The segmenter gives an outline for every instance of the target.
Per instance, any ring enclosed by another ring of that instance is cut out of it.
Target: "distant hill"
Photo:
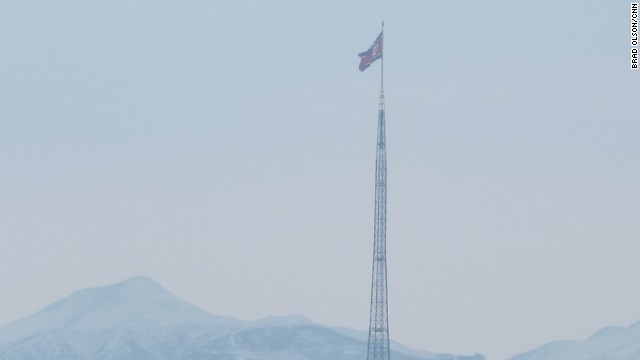
[[[136,277],[114,285],[77,291],[70,296],[54,303],[37,313],[0,328],[0,359],[7,360],[242,360],[361,360],[366,359],[366,343],[356,331],[345,329],[335,329],[317,324],[302,316],[271,317],[251,322],[210,314],[176,297],[150,278]],[[466,357],[447,354],[436,354],[411,350],[398,344],[392,353],[393,360],[483,360],[483,356]]]
[[[510,360],[640,360],[640,322],[628,327],[607,327],[597,332],[584,341],[557,341],[549,343],[531,351],[511,357]]]

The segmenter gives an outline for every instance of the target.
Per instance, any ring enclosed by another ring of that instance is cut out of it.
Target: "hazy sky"
[[[360,74],[357,53],[366,50],[379,33],[381,17],[385,19],[385,73],[389,175],[388,214],[390,337],[416,348],[439,352],[484,353],[491,360],[500,360],[557,338],[580,339],[606,325],[628,325],[640,319],[640,251],[639,72],[629,70],[630,18],[628,1],[487,1],[481,2],[383,1],[23,1],[2,2],[0,15],[0,325],[24,317],[75,290],[114,283],[135,275],[149,275],[179,296],[211,312],[246,319],[299,312],[321,323],[365,330],[368,326],[373,219],[374,169],[379,63]]]

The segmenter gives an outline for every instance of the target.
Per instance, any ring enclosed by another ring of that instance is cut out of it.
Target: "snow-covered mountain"
[[[300,315],[267,318],[251,322],[210,314],[174,296],[150,278],[136,277],[114,285],[77,291],[68,297],[56,302],[37,313],[0,328],[0,359],[7,360],[190,360],[213,359],[235,360],[246,359],[283,360],[360,360],[366,358],[366,342],[358,336],[350,336],[346,329],[337,330],[315,323]],[[459,360],[468,358],[445,354],[432,354],[399,347],[392,352],[394,360],[447,359]],[[467,359],[484,360],[481,356]]]
[[[640,322],[628,327],[607,327],[597,332],[584,341],[557,341],[549,343],[531,351],[518,355],[514,356],[509,360],[636,360],[640,359]]]

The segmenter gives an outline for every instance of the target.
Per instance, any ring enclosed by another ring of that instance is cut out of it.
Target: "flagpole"
[[[388,304],[386,246],[387,208],[387,171],[385,117],[385,108],[383,74],[383,47],[384,39],[381,31],[381,38],[377,39],[372,50],[378,44],[381,57],[381,86],[378,113],[375,178],[374,242],[370,312],[369,336],[367,352],[367,360],[390,360],[390,350],[388,316]]]
[[[384,88],[384,20],[382,20],[382,27],[381,31],[382,41],[382,54],[380,58],[381,62],[381,73],[380,90],[379,107],[379,111],[380,113],[384,113],[385,109]]]
[[[381,96],[383,96],[384,90],[384,50],[383,48],[383,53],[381,57]],[[382,20],[382,28],[381,32],[383,37],[383,45],[384,43],[384,20]],[[383,47],[384,49],[384,44]]]

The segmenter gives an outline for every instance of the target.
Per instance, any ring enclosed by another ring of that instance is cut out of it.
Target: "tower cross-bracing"
[[[390,360],[388,317],[387,265],[386,258],[386,217],[387,179],[386,145],[385,122],[385,113],[384,90],[381,89],[379,104],[376,159],[375,184],[374,236],[373,264],[372,275],[369,334],[367,360]]]

